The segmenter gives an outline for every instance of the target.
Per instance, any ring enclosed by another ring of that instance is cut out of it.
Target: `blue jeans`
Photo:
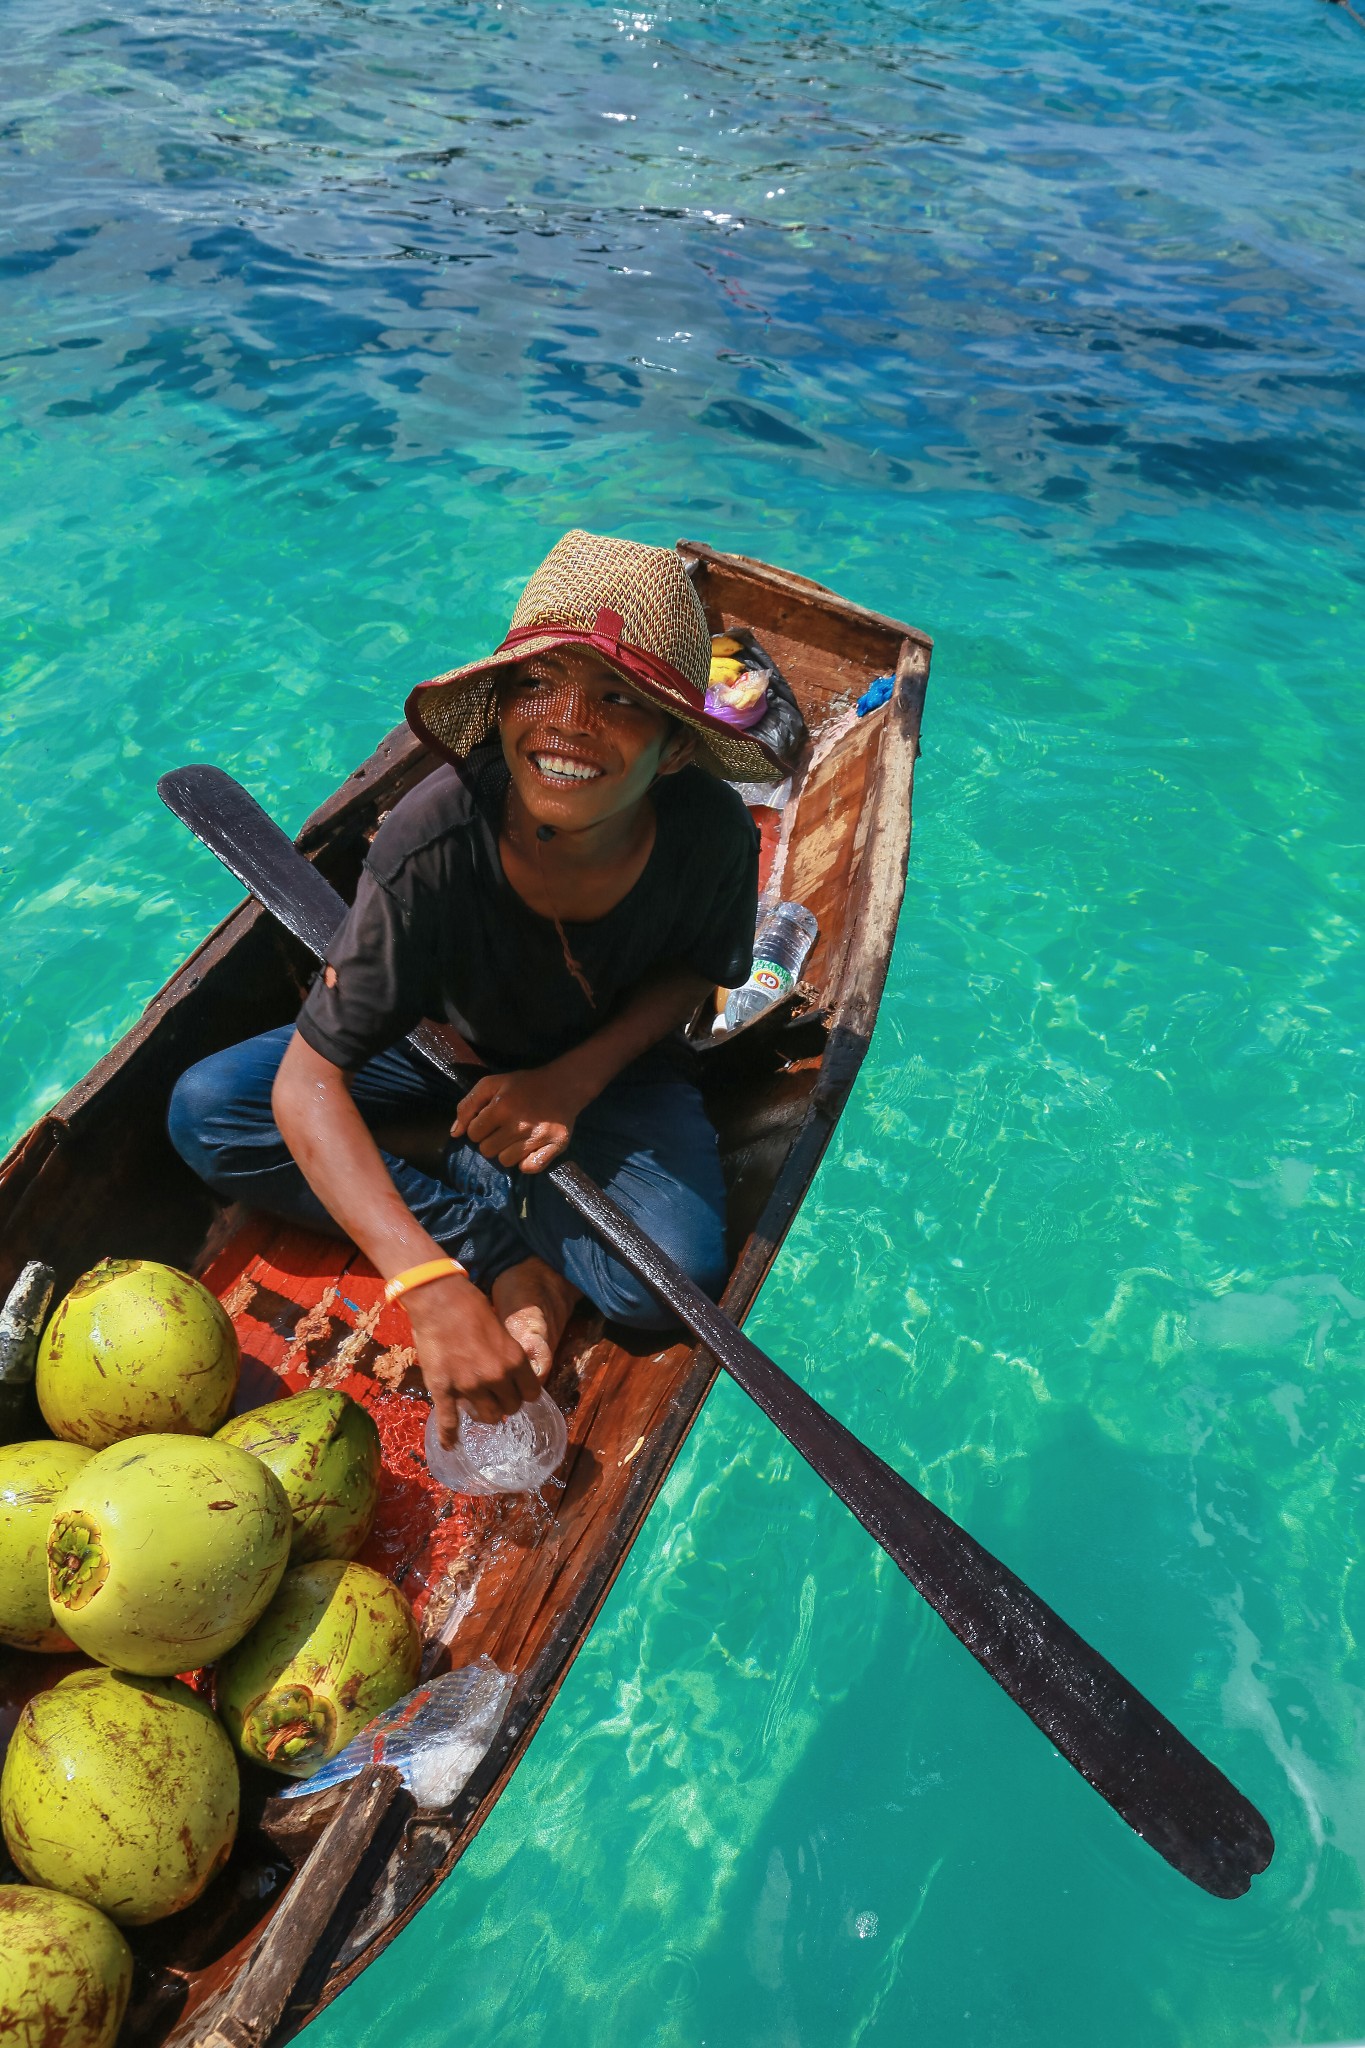
[[[716,1137],[696,1088],[663,1056],[654,1053],[629,1066],[579,1117],[569,1154],[656,1243],[705,1290],[718,1295],[726,1277],[725,1196]],[[386,1166],[406,1204],[430,1235],[486,1289],[504,1271],[534,1253],[566,1277],[612,1321],[650,1330],[671,1327],[671,1314],[596,1239],[545,1177],[501,1169],[464,1140],[446,1142],[439,1179],[380,1147]],[[270,1092],[294,1028],[287,1025],[217,1053],[191,1067],[175,1086],[168,1117],[169,1135],[179,1155],[220,1196],[335,1236],[338,1229],[303,1177],[273,1120]],[[367,1064],[353,1076],[353,1099],[368,1126],[379,1129],[424,1117],[452,1122],[460,1090],[400,1045]]]

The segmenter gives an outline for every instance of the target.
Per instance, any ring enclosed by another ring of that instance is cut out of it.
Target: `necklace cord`
[[[556,933],[558,937],[566,970],[581,990],[594,1013],[597,1007],[593,990],[583,969],[572,953],[545,870],[542,844],[537,833],[533,837],[538,871]]]

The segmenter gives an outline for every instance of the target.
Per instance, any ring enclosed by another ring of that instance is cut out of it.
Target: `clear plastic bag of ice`
[[[428,1416],[424,1451],[429,1471],[439,1483],[467,1496],[534,1491],[556,1472],[567,1450],[567,1428],[561,1410],[543,1388],[537,1398],[495,1424],[484,1424],[462,1412],[458,1442],[451,1449],[441,1447],[434,1408]]]

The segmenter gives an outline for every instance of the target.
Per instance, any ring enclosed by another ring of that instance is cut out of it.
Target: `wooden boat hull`
[[[288,2035],[355,1978],[449,1874],[510,1777],[594,1620],[717,1372],[709,1352],[687,1342],[626,1345],[595,1316],[580,1313],[566,1334],[550,1386],[569,1416],[571,1453],[562,1478],[539,1500],[453,1506],[415,1466],[411,1433],[422,1407],[406,1318],[381,1306],[377,1280],[351,1247],[221,1211],[172,1153],[163,1130],[172,1083],[192,1060],[291,1018],[313,969],[300,948],[252,903],[238,908],[179,970],[124,1039],[19,1144],[0,1168],[0,1287],[32,1256],[55,1265],[61,1289],[103,1255],[157,1257],[202,1272],[233,1311],[243,1343],[245,1404],[288,1386],[338,1383],[367,1401],[389,1431],[387,1495],[374,1557],[415,1599],[437,1664],[487,1656],[515,1681],[508,1710],[490,1750],[451,1809],[432,1815],[381,1784],[285,1803],[248,1780],[248,1818],[232,1865],[197,1908],[137,1937],[140,1977],[124,2040],[238,2047]],[[922,634],[767,565],[681,542],[713,631],[749,624],[792,683],[813,735],[778,830],[770,813],[764,858],[780,865],[781,892],[813,909],[821,932],[805,972],[808,998],[783,1020],[700,1054],[697,1064],[726,1162],[733,1264],[723,1303],[734,1320],[745,1317],[817,1168],[868,1046],[894,940],[910,839],[912,782],[932,643]],[[403,726],[308,820],[298,844],[349,895],[378,819],[435,764]],[[872,677],[891,670],[897,682],[887,707],[859,721],[850,707]],[[12,1657],[6,1687],[13,1697],[46,1675]],[[324,1915],[305,1860],[314,1845],[327,1872]],[[342,1884],[349,1842],[355,1867]]]

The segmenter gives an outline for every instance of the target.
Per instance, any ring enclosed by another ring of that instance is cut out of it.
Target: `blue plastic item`
[[[890,698],[894,689],[895,680],[894,675],[888,674],[874,679],[857,702],[856,707],[857,716],[861,717],[883,706]]]

